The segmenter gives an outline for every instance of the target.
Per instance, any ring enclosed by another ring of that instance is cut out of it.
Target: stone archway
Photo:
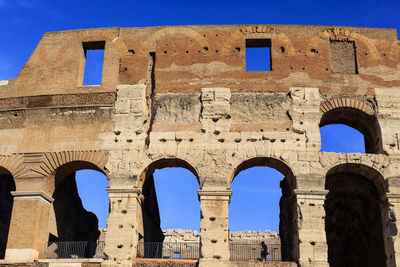
[[[79,195],[77,184],[75,177],[77,171],[87,169],[98,171],[104,174],[100,168],[91,162],[81,161],[72,161],[58,167],[54,172],[55,188],[53,194],[54,201],[53,203],[55,220],[56,222],[56,232],[50,233],[48,242],[86,242],[84,248],[83,255],[79,255],[80,257],[91,258],[95,255],[98,241],[100,234],[97,216],[93,213],[86,210]]]
[[[385,243],[384,239],[386,226],[382,224],[385,213],[385,206],[383,200],[386,196],[382,186],[376,185],[383,181],[383,177],[379,175],[376,171],[368,167],[367,174],[359,172],[359,168],[353,164],[345,164],[342,166],[338,166],[330,170],[326,176],[326,188],[329,192],[326,197],[324,206],[326,214],[325,221],[325,226],[328,248],[328,261],[331,267],[354,266],[386,266]]]
[[[297,217],[297,202],[294,190],[296,187],[296,181],[293,173],[289,166],[280,160],[274,158],[262,157],[257,157],[244,161],[235,168],[234,174],[230,181],[229,185],[231,185],[234,179],[240,172],[253,167],[264,166],[275,169],[285,176],[280,183],[280,185],[282,192],[282,196],[279,202],[280,207],[279,220],[279,233],[281,244],[281,259],[284,261],[298,261],[297,254],[298,256],[298,240]]]
[[[320,108],[323,113],[319,126],[322,127],[331,124],[344,124],[357,130],[364,135],[366,153],[383,153],[381,132],[379,124],[377,119],[373,112],[372,108],[366,104],[352,99],[341,99],[334,101],[326,101],[322,103]]]
[[[143,200],[141,206],[141,219],[139,229],[139,241],[141,240],[145,242],[163,242],[164,236],[162,231],[158,204],[153,175],[155,170],[171,167],[180,167],[189,170],[197,179],[199,182],[199,177],[194,167],[186,161],[176,158],[165,159],[160,159],[149,164],[143,171],[138,180],[137,187],[142,189],[142,198]]]

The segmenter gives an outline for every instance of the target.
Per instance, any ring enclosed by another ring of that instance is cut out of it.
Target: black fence
[[[105,246],[104,242],[96,241],[98,242],[77,241],[79,242],[50,242],[46,243],[46,249],[45,247],[44,257],[48,259],[73,258],[104,258],[104,246]]]
[[[139,242],[138,246],[137,255],[138,258],[158,258],[181,259],[199,259],[200,255],[200,244],[197,242]]]
[[[230,260],[235,261],[250,261],[263,260],[262,249],[260,243],[245,244],[233,243],[229,243],[230,256]],[[266,244],[267,250],[266,260],[271,261],[281,261],[281,244]]]

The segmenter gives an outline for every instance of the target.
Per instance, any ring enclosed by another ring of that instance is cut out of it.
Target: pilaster
[[[201,250],[201,255],[199,263],[199,267],[212,266],[228,266],[230,254],[229,251],[229,205],[232,192],[231,190],[216,190],[204,189],[198,191],[201,208],[200,228]]]
[[[139,220],[137,220],[141,202],[140,198],[141,192],[138,188],[117,186],[107,188],[107,192],[109,193],[110,203],[110,211],[107,222],[107,232],[105,238],[105,253],[108,259],[104,264],[106,266],[132,266],[132,261],[136,256],[137,252],[138,236]]]
[[[49,218],[54,199],[42,190],[36,191],[15,191],[11,192],[14,197],[14,201],[7,246],[5,258],[7,261],[18,262],[32,261],[43,257],[46,243],[49,237]]]
[[[325,215],[324,204],[325,198],[328,192],[327,190],[305,190],[297,189],[295,192],[297,196],[298,216],[299,251],[299,262],[300,266],[325,267],[329,266],[328,261],[328,249],[326,241],[325,224]]]

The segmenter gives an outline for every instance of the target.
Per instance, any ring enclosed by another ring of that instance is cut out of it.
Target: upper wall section
[[[400,87],[400,43],[395,29],[382,29],[324,26],[266,25],[234,25],[232,26],[183,26],[140,28],[111,28],[78,30],[46,33],[16,79],[10,80],[7,85],[0,86],[0,98],[69,94],[94,93],[111,93],[115,91],[118,84],[153,84],[154,92],[199,92],[204,87],[226,87],[234,91],[276,91],[287,92],[290,87],[312,86],[319,88],[322,94],[351,94],[374,95],[374,88]],[[97,41],[104,43],[104,57],[102,81],[100,86],[82,86],[85,62],[84,43]],[[270,46],[272,71],[246,71],[246,40],[267,39]]]

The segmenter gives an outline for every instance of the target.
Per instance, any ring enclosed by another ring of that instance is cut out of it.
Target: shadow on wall
[[[96,253],[97,241],[100,235],[100,231],[98,229],[98,220],[95,214],[84,209],[83,205],[78,193],[75,177],[75,172],[73,172],[60,181],[57,185],[53,195],[54,200],[53,204],[56,218],[58,238],[50,234],[49,242],[64,242],[87,241],[88,243],[85,253],[85,257],[90,258]]]
[[[331,267],[352,266],[386,266],[386,260],[382,221],[381,198],[373,182],[364,176],[348,172],[330,173],[326,178],[326,189],[330,191],[326,197],[324,206],[326,211],[325,226],[328,248],[328,261]]]
[[[11,174],[2,174],[0,177],[0,259],[4,259],[5,255],[6,248],[9,230],[12,211],[13,203],[13,196],[11,195],[11,191],[15,191],[16,189],[13,177]]]

